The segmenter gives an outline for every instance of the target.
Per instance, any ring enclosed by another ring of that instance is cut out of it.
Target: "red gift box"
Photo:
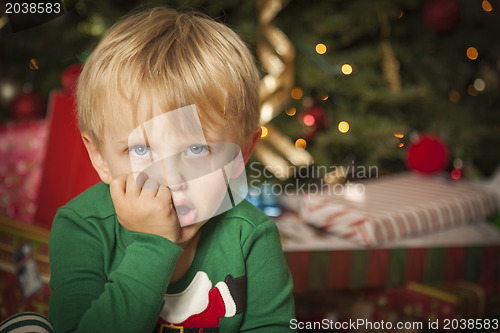
[[[37,224],[50,228],[57,209],[91,186],[99,182],[100,180],[91,163],[87,152],[82,141],[75,114],[76,107],[74,95],[71,89],[74,85],[65,81],[66,91],[54,91],[50,97],[49,108],[47,148],[45,152],[45,158],[35,218]],[[69,77],[76,81],[75,65],[68,69],[71,75],[63,72],[63,80]]]
[[[67,69],[62,76],[64,90],[52,92],[49,103],[47,120],[38,122],[17,124],[8,124],[0,127],[0,215],[6,216],[50,228],[57,209],[86,189],[100,181],[99,177],[93,168],[81,138],[77,123],[75,112],[74,86],[81,68],[80,64],[75,64]]]
[[[42,166],[44,158],[43,154],[44,150],[46,134],[46,125],[45,121],[37,121],[26,123],[8,123],[0,127],[0,215],[6,216],[29,223],[33,223],[36,208],[36,204],[41,175]]]

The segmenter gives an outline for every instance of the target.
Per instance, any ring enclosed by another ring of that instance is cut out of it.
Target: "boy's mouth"
[[[183,216],[188,214],[191,209],[189,207],[182,205],[184,206],[176,206],[176,211],[178,215]]]
[[[181,227],[186,226],[192,224],[196,222],[195,220],[197,213],[197,212],[188,200],[183,199],[178,201],[174,201],[174,206],[180,223]]]

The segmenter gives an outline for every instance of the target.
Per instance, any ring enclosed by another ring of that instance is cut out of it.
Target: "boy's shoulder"
[[[274,222],[265,214],[262,211],[246,200],[242,200],[240,203],[220,216],[220,218],[227,220],[238,220],[242,223],[243,228],[252,230],[261,226],[265,225],[270,224],[274,226]]]
[[[116,214],[113,205],[108,185],[102,182],[100,182],[81,193],[70,201],[64,206],[59,209],[62,210],[71,210],[78,214],[81,218],[96,217],[105,217]]]

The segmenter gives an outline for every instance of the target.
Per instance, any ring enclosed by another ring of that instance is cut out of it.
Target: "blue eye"
[[[140,157],[142,157],[150,153],[150,149],[148,146],[144,145],[137,145],[129,148],[129,154],[133,156]]]
[[[206,145],[199,144],[195,144],[190,146],[186,149],[185,154],[188,157],[200,157],[205,155],[208,154],[209,150],[209,147]]]

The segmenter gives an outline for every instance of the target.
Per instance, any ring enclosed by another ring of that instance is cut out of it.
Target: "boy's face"
[[[210,140],[206,139],[194,105],[167,112],[146,120],[151,107],[158,108],[157,104],[141,103],[140,99],[138,107],[138,121],[123,126],[110,122],[106,123],[104,131],[104,142],[100,148],[101,156],[109,172],[109,180],[116,175],[133,173],[138,186],[143,188],[164,186],[170,189],[174,206],[186,240],[194,235],[208,219],[231,208],[245,197],[247,191],[243,157],[239,146],[231,142],[231,134],[222,123],[219,131],[206,132]],[[228,186],[234,195],[228,195]]]

